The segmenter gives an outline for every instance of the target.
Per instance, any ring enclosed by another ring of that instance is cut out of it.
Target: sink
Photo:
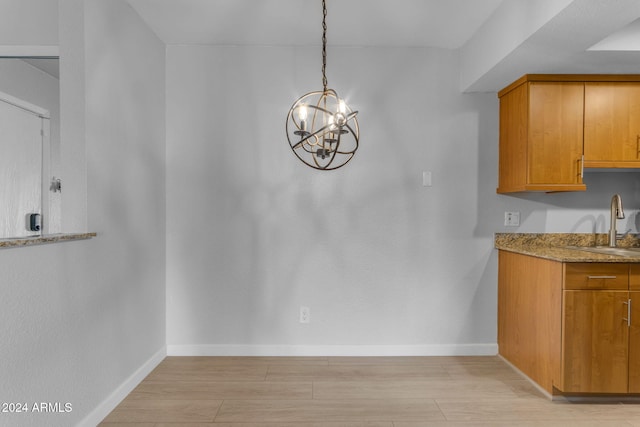
[[[566,248],[607,255],[611,255],[627,257],[631,257],[640,256],[640,248],[629,248],[615,247],[601,246],[589,247],[569,246]]]

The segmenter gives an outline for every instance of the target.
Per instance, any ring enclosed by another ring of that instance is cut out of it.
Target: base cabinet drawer
[[[563,266],[565,271],[564,278],[564,289],[596,289],[627,290],[629,287],[629,264],[611,263],[567,263]]]

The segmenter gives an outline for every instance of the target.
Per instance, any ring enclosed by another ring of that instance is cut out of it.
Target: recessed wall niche
[[[0,238],[13,238],[61,233],[61,193],[55,184],[60,177],[60,113],[59,62],[57,58],[13,57],[0,57],[0,123],[3,129],[0,133],[0,214]],[[41,230],[31,230],[30,214],[40,214]]]

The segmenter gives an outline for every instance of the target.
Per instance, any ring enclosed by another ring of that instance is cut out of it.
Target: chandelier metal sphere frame
[[[323,35],[322,40],[323,48],[322,52],[323,60],[322,70],[323,90],[307,93],[294,102],[287,115],[286,128],[287,138],[294,153],[298,158],[310,167],[320,170],[332,170],[342,167],[352,159],[359,145],[359,128],[357,120],[357,111],[352,111],[333,89],[328,88],[328,84],[326,76],[326,18],[327,14],[326,1],[322,0],[323,12]]]

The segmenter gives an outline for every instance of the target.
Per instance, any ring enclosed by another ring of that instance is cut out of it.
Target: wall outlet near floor
[[[505,212],[504,217],[504,226],[519,226],[520,224],[520,212]]]
[[[299,322],[302,323],[310,323],[310,309],[309,307],[301,306],[299,312]]]

